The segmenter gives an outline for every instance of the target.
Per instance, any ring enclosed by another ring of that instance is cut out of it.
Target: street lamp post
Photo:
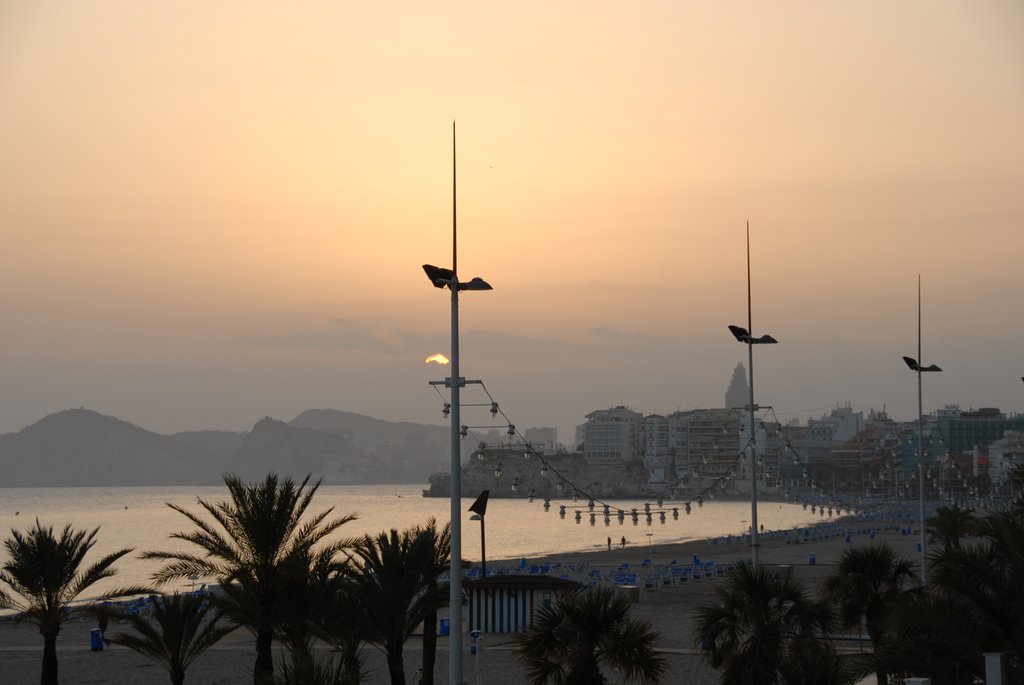
[[[449,650],[449,685],[462,685],[462,640],[461,522],[460,398],[460,389],[466,382],[459,372],[458,295],[461,290],[492,290],[491,285],[477,276],[467,282],[460,282],[457,275],[457,219],[456,184],[456,153],[455,122],[453,122],[453,154],[452,269],[447,269],[426,264],[423,268],[429,280],[437,288],[449,287],[451,294],[451,378],[444,383],[451,388],[451,407],[450,510],[451,568],[449,590],[450,635]]]
[[[469,520],[479,520],[481,533],[481,573],[483,578],[487,578],[486,565],[485,540],[485,517],[489,495],[489,490],[484,489],[468,510],[475,513]]]
[[[759,408],[754,402],[753,345],[758,344],[775,344],[779,341],[770,335],[763,335],[755,338],[752,334],[752,318],[750,264],[749,221],[746,230],[747,260],[748,328],[731,325],[727,327],[738,341],[748,346],[748,362],[750,369],[749,394],[749,414],[751,437],[749,443],[749,463],[751,486],[751,556],[752,566],[755,571],[758,567],[759,561],[758,555],[759,541],[757,511],[756,446],[756,436],[755,413]]]
[[[918,281],[918,348],[916,359],[904,356],[903,359],[909,368],[917,374],[919,420],[918,421],[918,482],[920,541],[921,581],[923,586],[927,581],[927,539],[925,525],[924,482],[925,478],[924,463],[923,414],[922,383],[922,372],[942,372],[941,368],[934,364],[923,367],[921,349],[921,286],[919,274]]]

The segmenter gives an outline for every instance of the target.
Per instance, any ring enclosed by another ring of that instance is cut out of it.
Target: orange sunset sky
[[[821,415],[839,402],[916,419],[917,385],[899,357],[916,355],[917,277],[923,284],[924,359],[946,369],[925,380],[925,412],[950,403],[1024,411],[1024,275],[1024,4],[1015,1],[354,3],[0,0],[0,321],[0,432],[17,430],[53,411],[82,405],[163,432],[203,428],[246,429],[265,414],[287,421],[308,407],[334,407],[389,419],[441,423],[440,400],[426,382],[445,373],[422,359],[449,349],[449,298],[426,281],[419,264],[451,265],[451,121],[458,125],[460,276],[484,276],[496,289],[462,297],[462,372],[483,381],[519,426],[556,425],[564,441],[587,412],[621,403],[647,413],[721,405],[732,370],[747,354],[725,327],[746,322],[744,222],[751,225],[754,328],[782,341],[755,354],[755,392],[784,419]]]

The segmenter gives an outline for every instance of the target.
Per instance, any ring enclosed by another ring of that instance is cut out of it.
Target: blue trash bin
[[[103,648],[103,637],[102,632],[99,628],[95,628],[90,631],[90,643],[91,651],[101,651]]]
[[[450,633],[450,619],[446,618],[442,618],[439,622],[439,628],[438,632],[439,636],[448,636]]]

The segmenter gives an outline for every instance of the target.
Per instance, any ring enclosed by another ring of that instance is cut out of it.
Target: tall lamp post
[[[922,377],[923,372],[942,372],[941,368],[934,364],[923,366],[921,348],[921,283],[919,274],[918,281],[918,331],[917,359],[904,356],[903,359],[909,368],[917,374],[919,416],[918,421],[918,474],[920,542],[921,580],[923,586],[927,581],[927,539],[925,525],[924,482],[925,478],[924,463]]]
[[[733,325],[727,326],[737,340],[748,346],[748,363],[750,368],[749,397],[749,413],[751,436],[749,444],[750,451],[749,462],[751,481],[751,556],[752,566],[755,571],[758,567],[759,559],[758,553],[759,540],[757,512],[756,441],[755,412],[759,407],[754,403],[753,362],[752,348],[756,344],[775,344],[779,341],[770,335],[755,337],[751,334],[752,328],[749,227],[747,221],[746,233],[747,261],[748,327],[744,328]]]
[[[451,390],[451,450],[450,473],[451,561],[449,611],[450,616],[449,669],[449,685],[462,685],[462,644],[461,513],[460,405],[460,389],[467,381],[459,375],[458,292],[465,290],[491,290],[492,286],[478,276],[467,282],[460,282],[457,275],[457,245],[456,152],[455,124],[453,120],[453,159],[452,268],[448,269],[426,264],[423,268],[429,280],[437,288],[449,288],[451,293],[451,378],[444,382]]]
[[[485,540],[485,517],[489,495],[489,490],[485,489],[481,493],[471,506],[469,507],[469,511],[474,513],[470,520],[480,520],[481,540],[481,573],[483,578],[487,578],[486,565]]]

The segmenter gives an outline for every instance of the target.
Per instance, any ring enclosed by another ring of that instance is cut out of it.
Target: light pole
[[[751,333],[752,329],[749,227],[748,221],[746,231],[747,260],[748,328],[731,325],[727,327],[738,341],[748,346],[748,362],[750,369],[749,396],[749,415],[751,435],[749,443],[750,453],[749,462],[751,485],[751,553],[752,566],[755,571],[759,565],[758,550],[759,544],[757,510],[756,445],[756,438],[755,411],[760,408],[754,403],[753,344],[775,344],[779,341],[770,335],[764,335],[755,338]]]
[[[927,366],[922,366],[921,343],[921,283],[919,274],[918,281],[918,346],[917,359],[904,356],[903,359],[909,368],[917,374],[919,416],[918,421],[918,479],[921,574],[922,585],[927,583],[927,539],[925,525],[924,482],[925,478],[924,465],[922,376],[923,372],[942,372],[941,368],[934,364]]]
[[[455,122],[453,121],[453,156],[452,269],[447,269],[426,264],[423,268],[429,280],[437,288],[449,287],[451,294],[451,377],[445,383],[451,390],[451,410],[450,511],[451,563],[449,603],[450,623],[449,664],[449,685],[462,685],[462,645],[461,518],[460,402],[460,388],[467,382],[459,374],[458,297],[459,290],[491,290],[492,286],[478,276],[465,283],[459,281],[457,274],[457,219],[456,184],[456,151]]]
[[[471,506],[469,507],[469,511],[475,513],[469,520],[479,520],[481,533],[481,571],[483,579],[487,577],[486,570],[485,537],[485,517],[489,495],[489,490],[484,489]]]

